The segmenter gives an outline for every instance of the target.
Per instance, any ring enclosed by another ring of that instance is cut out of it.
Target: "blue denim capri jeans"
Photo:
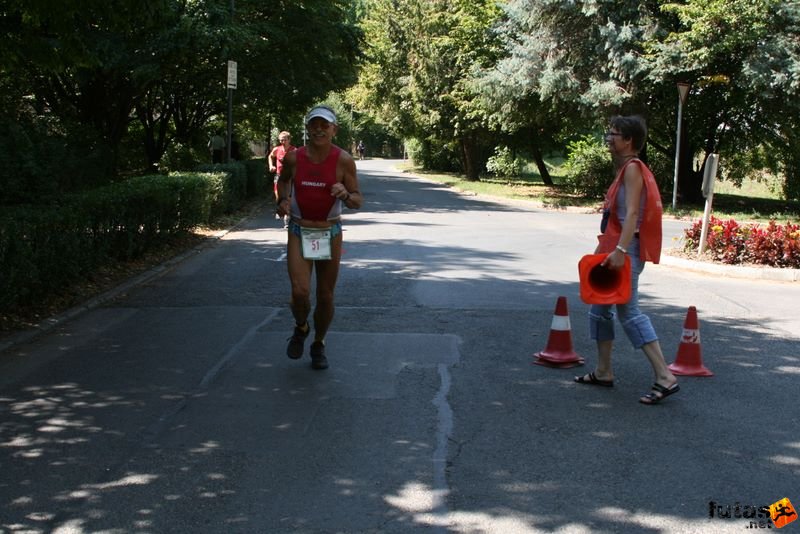
[[[590,336],[594,341],[609,341],[615,339],[614,319],[616,315],[624,331],[631,342],[634,348],[638,349],[651,342],[659,339],[649,318],[640,311],[638,303],[638,285],[639,277],[644,268],[644,264],[639,257],[639,238],[634,238],[630,244],[627,253],[631,261],[631,278],[632,290],[630,299],[627,304],[605,305],[592,305],[589,312]],[[612,311],[616,306],[616,314]]]

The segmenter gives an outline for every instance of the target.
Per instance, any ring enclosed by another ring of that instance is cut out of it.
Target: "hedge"
[[[76,195],[65,196],[56,204],[0,207],[0,294],[0,312],[31,304],[86,276],[100,265],[135,258],[168,238],[209,222],[219,215],[235,211],[242,205],[247,194],[248,170],[256,170],[255,164],[248,169],[244,164],[216,165],[211,172],[181,173],[136,177]]]

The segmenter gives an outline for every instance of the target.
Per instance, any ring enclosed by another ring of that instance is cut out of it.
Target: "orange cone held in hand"
[[[588,304],[624,304],[630,300],[632,290],[631,281],[631,262],[629,257],[625,254],[624,265],[621,269],[613,270],[602,266],[602,262],[607,258],[609,254],[591,254],[583,256],[579,262],[580,297],[582,301]]]
[[[715,374],[703,365],[698,321],[696,307],[691,305],[688,310],[684,325],[683,332],[677,354],[676,361],[668,366],[671,372],[676,375],[709,377]]]
[[[551,325],[551,328],[546,347],[543,351],[534,354],[534,363],[540,365],[561,368],[569,368],[584,364],[584,359],[577,355],[573,350],[569,317],[567,309],[567,301],[565,296],[559,296]]]

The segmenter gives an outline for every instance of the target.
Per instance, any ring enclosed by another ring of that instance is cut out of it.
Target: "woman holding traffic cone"
[[[617,175],[606,195],[598,247],[594,253],[609,253],[601,265],[611,269],[623,268],[626,254],[631,260],[631,298],[626,304],[593,304],[589,312],[591,337],[598,343],[598,361],[595,371],[575,378],[576,383],[609,387],[613,386],[614,376],[611,361],[614,337],[614,305],[621,326],[634,347],[643,350],[654,371],[655,381],[650,391],[638,400],[645,404],[657,404],[680,389],[677,380],[667,366],[655,331],[649,317],[641,313],[638,304],[638,280],[647,260],[657,264],[660,259],[662,205],[657,185],[651,171],[638,157],[644,146],[647,134],[646,123],[638,116],[612,117],[605,139],[617,170]]]

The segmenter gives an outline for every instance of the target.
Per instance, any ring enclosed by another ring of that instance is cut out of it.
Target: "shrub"
[[[91,134],[82,130],[72,130],[71,136],[55,127],[50,132],[42,123],[24,118],[18,120],[7,117],[0,117],[0,205],[20,205],[45,202],[58,198],[62,194],[84,190],[108,183],[113,174],[110,164],[113,158],[103,142],[92,138]]]
[[[515,156],[511,149],[505,146],[500,146],[495,148],[495,155],[488,158],[487,165],[487,170],[496,176],[501,177],[515,177],[521,175],[525,165],[525,161]]]
[[[785,225],[780,225],[772,220],[765,228],[753,223],[744,227],[732,219],[724,221],[712,216],[709,221],[705,250],[712,259],[728,264],[751,263],[776,267],[800,268],[800,227],[789,222]],[[696,251],[699,246],[702,228],[702,220],[698,220],[689,228],[685,230],[684,251],[689,252]]]
[[[416,139],[411,139],[407,141],[407,147],[410,157],[415,164],[420,166],[426,170],[436,170],[444,172],[459,172],[462,168],[458,148],[455,142],[445,142],[437,140],[427,139],[420,140]]]
[[[31,304],[41,297],[58,291],[90,272],[98,265],[134,258],[171,236],[183,233],[200,224],[208,222],[211,213],[223,211],[229,199],[225,191],[232,178],[230,173],[204,174],[188,173],[137,177],[82,193],[63,196],[58,204],[3,207],[0,215],[0,311]]]
[[[662,195],[662,197],[671,198],[674,184],[674,161],[660,152],[653,150],[648,150],[647,155],[647,165],[653,173],[657,184]]]
[[[246,168],[247,180],[247,198],[262,196],[268,193],[272,193],[272,177],[267,175],[266,168],[266,158],[253,158],[243,162]]]
[[[58,290],[97,264],[98,256],[93,245],[91,235],[83,230],[81,215],[76,210],[55,206],[50,207],[34,206],[13,206],[0,211],[0,273],[0,312],[20,304],[27,304],[44,295]]]
[[[568,190],[584,197],[600,199],[604,197],[607,190],[613,180],[613,165],[606,146],[592,136],[586,136],[576,141],[572,142],[568,145],[568,157],[565,163],[565,174],[563,183]]]
[[[247,173],[247,168],[243,163],[233,162],[235,163],[202,165],[197,168],[198,172],[211,173],[216,175],[215,196],[213,205],[212,217],[233,212],[241,207],[247,195],[248,178]]]
[[[208,150],[200,150],[188,144],[173,142],[167,149],[159,161],[158,168],[160,172],[167,172],[188,171],[197,167],[203,160],[208,158]]]

